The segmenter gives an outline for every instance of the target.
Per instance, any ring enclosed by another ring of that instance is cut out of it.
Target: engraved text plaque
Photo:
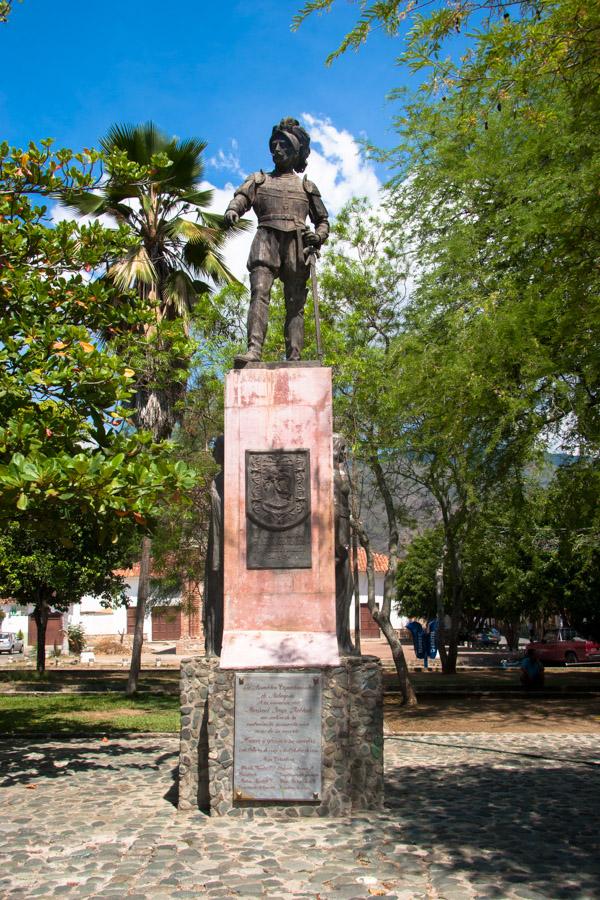
[[[235,686],[234,800],[319,801],[321,794],[321,680],[319,675],[307,673],[278,673],[236,673]]]
[[[305,449],[296,450],[246,451],[246,514],[247,536],[247,569],[260,569],[311,568],[311,554],[310,451]]]

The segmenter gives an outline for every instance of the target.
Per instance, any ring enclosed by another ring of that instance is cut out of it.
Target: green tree
[[[88,521],[101,546],[119,542],[127,525],[144,530],[152,524],[162,492],[191,483],[184,465],[172,463],[148,433],[134,433],[127,423],[135,373],[123,357],[98,339],[108,328],[128,330],[150,320],[151,307],[123,302],[112,310],[113,286],[93,276],[117,253],[126,251],[131,239],[122,228],[108,230],[96,223],[86,226],[66,221],[52,228],[39,197],[90,188],[97,182],[94,167],[98,155],[91,151],[74,155],[68,150],[53,151],[49,141],[39,147],[31,144],[26,151],[0,145],[0,416],[0,516],[6,525],[17,524],[31,546],[36,534],[45,547],[51,537],[67,549],[79,541],[81,521]]]
[[[206,306],[201,320],[195,319],[194,326],[204,335],[191,362],[190,377],[181,424],[173,436],[175,457],[196,471],[195,487],[185,493],[174,492],[165,503],[153,536],[153,559],[150,595],[153,602],[168,602],[174,597],[183,597],[187,613],[194,614],[205,575],[205,562],[211,506],[210,499],[210,483],[216,471],[211,449],[214,438],[223,433],[223,372],[232,367],[233,353],[238,352],[246,334],[241,309],[246,304],[245,289],[240,285],[230,285],[222,290],[210,306]]]
[[[356,200],[343,210],[334,225],[320,280],[322,292],[322,329],[326,363],[334,366],[334,405],[335,427],[345,435],[355,464],[366,466],[371,472],[385,510],[388,540],[389,568],[385,577],[384,596],[380,605],[375,601],[373,561],[368,531],[357,517],[355,501],[353,523],[367,554],[368,604],[372,615],[390,644],[405,703],[415,703],[416,698],[410,682],[401,644],[390,620],[399,556],[399,527],[405,513],[403,505],[396,496],[396,486],[389,464],[389,445],[387,437],[392,356],[394,340],[401,328],[401,308],[404,296],[405,261],[388,252],[385,230],[364,200]]]
[[[581,458],[572,464],[561,466],[548,487],[542,522],[541,537],[547,583],[545,594],[547,611],[561,615],[566,624],[576,627],[585,635],[600,639],[600,608],[598,601],[600,582],[600,472],[597,460]]]
[[[445,672],[455,670],[459,629],[464,610],[464,545],[487,498],[530,457],[531,443],[529,432],[511,428],[510,396],[511,374],[498,365],[490,371],[494,377],[474,377],[474,361],[489,374],[490,358],[494,351],[494,335],[487,335],[479,320],[452,310],[444,311],[405,297],[408,248],[400,243],[394,223],[385,227],[361,202],[346,209],[336,225],[323,276],[324,314],[330,357],[336,367],[336,411],[353,442],[354,448],[372,471],[386,511],[390,537],[389,602],[396,596],[399,524],[411,518],[411,507],[416,503],[432,504],[443,533],[445,610],[451,619],[450,631],[440,630],[440,651]]]
[[[140,126],[114,125],[100,142],[106,157],[106,178],[96,190],[68,196],[68,204],[81,213],[95,216],[108,215],[124,225],[132,237],[132,244],[126,254],[114,257],[106,275],[120,291],[135,290],[144,304],[149,303],[153,311],[153,318],[132,335],[142,339],[134,344],[139,361],[134,414],[137,427],[149,429],[157,440],[170,436],[181,415],[181,402],[186,388],[191,345],[185,343],[192,314],[201,298],[206,298],[213,284],[235,283],[235,279],[223,262],[222,251],[228,233],[222,216],[208,211],[214,192],[202,187],[204,142],[197,139],[180,140],[168,137],[152,123]],[[131,347],[132,330],[125,336]]]
[[[422,272],[414,302],[429,308],[432,316],[453,313],[486,321],[495,341],[494,357],[480,353],[481,370],[474,357],[473,376],[492,379],[500,361],[513,375],[505,413],[516,428],[554,429],[575,446],[596,448],[600,435],[598,412],[598,353],[589,336],[598,333],[598,242],[600,207],[597,184],[600,56],[595,52],[600,21],[600,6],[572,0],[514,3],[458,1],[454,4],[385,0],[376,3],[360,2],[362,16],[333,56],[362,44],[375,26],[404,39],[399,62],[426,79],[416,97],[397,96],[403,101],[395,121],[399,145],[384,155],[394,174],[391,185],[393,220],[418,256]],[[298,16],[296,26],[311,12],[329,10],[334,0],[310,0]],[[465,49],[460,57],[451,45],[458,31]]]
[[[46,630],[50,609],[66,613],[72,604],[79,603],[85,594],[95,595],[108,605],[126,602],[124,579],[114,575],[114,570],[125,561],[123,543],[133,530],[125,524],[119,527],[119,543],[109,541],[101,526],[84,520],[70,523],[68,539],[56,537],[50,533],[42,534],[27,522],[20,521],[7,524],[0,537],[0,591],[23,605],[34,604],[33,614],[37,629],[37,671],[45,671],[45,646]]]
[[[385,2],[361,5],[364,17],[340,49],[360,45],[373,25],[381,25],[394,35],[404,33],[404,19],[412,19],[400,61],[427,77],[421,92],[404,102],[395,121],[399,145],[385,156],[393,171],[389,209],[398,254],[410,246],[419,263],[397,350],[396,376],[401,388],[393,393],[398,439],[390,435],[390,447],[402,445],[404,474],[423,486],[437,501],[445,533],[444,595],[451,608],[449,666],[455,654],[457,626],[466,606],[464,556],[479,510],[485,507],[498,484],[515,477],[536,451],[542,451],[551,432],[579,452],[596,453],[600,436],[598,352],[592,336],[598,333],[598,244],[600,205],[597,189],[599,104],[597,89],[600,59],[594,49],[600,18],[600,7],[571,0],[516,4],[458,2],[454,5]],[[471,22],[464,55],[442,55],[452,33]],[[306,3],[304,14],[332,7],[331,1]]]
[[[189,362],[196,346],[190,335],[190,320],[200,301],[207,299],[211,285],[236,282],[224,263],[221,253],[227,234],[223,217],[207,211],[213,192],[202,188],[204,142],[195,139],[179,140],[167,137],[151,123],[140,126],[113,126],[101,143],[106,156],[106,179],[97,191],[67,197],[68,204],[84,214],[110,215],[120,222],[132,238],[132,245],[128,252],[113,259],[106,276],[120,291],[135,290],[143,306],[149,303],[153,318],[141,328],[133,327],[120,338],[113,334],[112,339],[122,346],[124,342],[137,375],[133,418],[137,427],[150,430],[156,441],[169,436],[181,418],[189,373]],[[150,593],[150,539],[147,535],[142,541],[141,562],[131,666],[127,690],[130,695],[135,692],[140,668],[145,609]]]

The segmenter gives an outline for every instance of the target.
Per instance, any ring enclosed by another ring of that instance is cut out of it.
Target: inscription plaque
[[[245,472],[246,484],[247,569],[260,569],[312,568],[311,545],[310,452],[306,449],[293,450],[247,451]]]
[[[321,742],[321,680],[319,675],[307,673],[238,673],[235,681],[234,800],[319,801],[321,794],[321,767],[322,763]]]

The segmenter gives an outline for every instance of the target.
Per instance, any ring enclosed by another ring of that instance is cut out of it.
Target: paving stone
[[[385,897],[412,900],[581,900],[597,896],[600,873],[600,809],[589,803],[582,822],[581,798],[600,795],[600,763],[595,735],[506,735],[496,734],[396,735],[385,740],[387,809],[346,819],[247,820],[210,818],[196,812],[181,814],[164,798],[172,788],[179,742],[175,737],[114,739],[99,751],[97,740],[0,740],[0,785],[3,803],[0,825],[0,898],[36,897],[117,898],[257,897],[340,900],[371,897],[369,890],[386,891]],[[37,784],[37,791],[23,790],[28,782]]]

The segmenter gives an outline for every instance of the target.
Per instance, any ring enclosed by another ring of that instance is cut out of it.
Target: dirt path
[[[581,734],[588,733],[600,734],[600,702],[597,697],[571,699],[524,697],[470,697],[464,698],[422,697],[416,709],[410,709],[400,706],[397,697],[388,696],[385,700],[385,729],[387,734],[398,734],[406,732],[431,733],[461,732],[528,733],[540,732]]]

